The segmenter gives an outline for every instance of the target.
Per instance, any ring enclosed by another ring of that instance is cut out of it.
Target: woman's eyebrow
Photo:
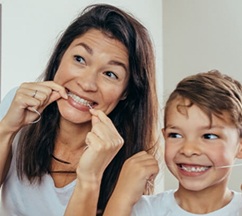
[[[93,51],[91,47],[90,47],[86,44],[82,42],[75,45],[78,46],[82,46],[91,56],[93,53]]]
[[[128,72],[128,69],[124,63],[119,61],[112,60],[108,63],[111,65],[115,65],[123,67],[126,72]],[[82,46],[91,56],[93,53],[93,51],[91,47],[90,47],[86,44],[82,42],[79,43],[75,45],[78,46]]]
[[[127,73],[128,71],[128,69],[125,64],[119,61],[112,60],[108,62],[110,65],[115,65],[123,67],[123,68]]]

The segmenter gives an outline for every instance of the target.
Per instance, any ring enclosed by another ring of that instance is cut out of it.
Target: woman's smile
[[[87,100],[83,98],[82,98],[75,94],[71,92],[69,92],[67,93],[68,97],[68,100],[71,99],[75,101],[77,103],[85,106],[89,108],[90,108],[91,105],[92,109],[96,104],[97,106],[97,103],[93,101]]]
[[[108,114],[112,111],[122,98],[125,92],[129,77],[128,67],[129,68],[127,48],[122,43],[108,36],[97,30],[90,30],[80,37],[76,38],[71,44],[63,56],[59,67],[54,79],[54,81],[66,88],[68,96],[68,100],[61,100],[57,101],[60,113],[66,120],[77,123],[83,123],[89,121],[91,116],[88,112],[90,108],[101,109],[104,113]]]

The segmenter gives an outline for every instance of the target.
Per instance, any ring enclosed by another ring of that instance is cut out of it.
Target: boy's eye
[[[203,135],[204,139],[216,139],[219,137],[217,135],[213,134],[205,134]]]
[[[74,57],[76,61],[83,64],[84,62],[85,64],[85,59],[82,57],[78,55],[75,55]]]
[[[170,138],[182,138],[182,136],[180,134],[176,133],[169,133],[168,136]]]
[[[109,77],[114,79],[118,79],[117,75],[110,71],[108,71],[104,73]]]

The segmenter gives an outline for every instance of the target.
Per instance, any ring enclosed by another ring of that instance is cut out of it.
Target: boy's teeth
[[[196,166],[187,166],[181,165],[181,169],[182,169],[188,172],[201,172],[206,170],[210,167],[204,166],[205,167],[198,166],[200,167]]]
[[[88,101],[83,99],[76,95],[70,92],[68,92],[68,96],[72,98],[75,102],[82,104],[89,107],[90,106],[92,106],[92,103]]]

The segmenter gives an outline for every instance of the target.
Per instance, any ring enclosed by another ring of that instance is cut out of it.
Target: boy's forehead
[[[179,114],[183,115],[187,118],[189,118],[189,110],[196,107],[196,112],[198,113],[200,112],[207,116],[209,120],[211,126],[218,121],[223,122],[226,124],[233,125],[234,125],[231,115],[228,111],[225,110],[220,112],[221,113],[217,113],[213,110],[206,110],[206,111],[200,106],[194,103],[190,100],[187,98],[181,97],[179,97],[172,101],[171,102],[166,112],[166,116],[165,117],[166,121],[173,115],[176,113]]]

